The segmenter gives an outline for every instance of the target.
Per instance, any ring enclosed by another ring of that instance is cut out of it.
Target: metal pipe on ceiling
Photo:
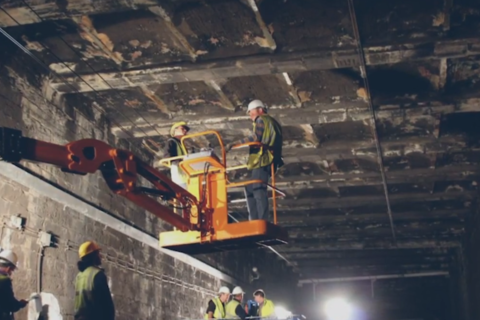
[[[388,188],[383,160],[382,151],[378,135],[378,129],[376,123],[376,116],[372,100],[370,88],[366,70],[366,62],[364,52],[361,41],[355,9],[353,0],[348,0],[349,11],[353,30],[358,49],[358,53],[360,60],[360,66],[361,75],[363,80],[370,111],[372,116],[371,120],[373,123],[372,134],[374,138],[377,153],[377,157],[379,165],[385,197],[390,226],[394,243],[396,246],[396,235],[390,202]]]
[[[367,276],[349,277],[333,278],[329,278],[307,279],[299,280],[298,285],[302,286],[305,284],[310,284],[327,283],[338,282],[361,281],[373,281],[389,279],[408,278],[426,277],[443,276],[449,276],[449,272],[445,271],[434,271],[430,272],[417,273],[403,274],[380,275],[372,276]]]

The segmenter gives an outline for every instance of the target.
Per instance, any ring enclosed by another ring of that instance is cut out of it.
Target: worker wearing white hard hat
[[[227,303],[226,308],[226,315],[228,319],[239,319],[244,320],[247,316],[247,314],[242,304],[244,293],[243,289],[239,286],[238,286],[233,289],[232,293],[233,299]]]
[[[12,314],[18,311],[26,306],[28,302],[27,300],[17,300],[14,295],[11,276],[18,265],[18,258],[15,252],[8,250],[4,250],[0,252],[0,319],[11,319],[13,318]]]
[[[267,108],[263,102],[259,100],[253,100],[248,105],[247,112],[253,122],[253,131],[251,135],[241,140],[228,144],[226,148],[228,152],[234,145],[243,144],[249,142],[261,142],[262,147],[250,147],[247,165],[247,169],[251,171],[251,179],[264,181],[260,184],[250,184],[245,187],[245,193],[247,200],[247,206],[250,220],[256,220],[261,219],[268,220],[269,214],[269,209],[267,187],[272,171],[272,163],[275,170],[283,165],[282,156],[282,147],[283,141],[281,125],[267,113]]]
[[[269,318],[275,315],[275,307],[273,302],[272,301],[265,298],[265,293],[263,289],[258,289],[254,292],[253,296],[259,307],[258,312],[258,316],[262,318]]]
[[[212,319],[225,319],[226,315],[225,306],[229,298],[230,294],[230,289],[225,286],[221,286],[218,292],[218,296],[210,300],[209,300],[207,309],[204,318],[205,320]]]

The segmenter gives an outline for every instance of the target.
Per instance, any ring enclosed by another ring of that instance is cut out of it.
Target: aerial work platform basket
[[[113,148],[100,140],[88,139],[74,141],[63,146],[25,137],[18,130],[0,127],[0,160],[14,162],[26,160],[50,164],[60,167],[64,172],[81,175],[100,171],[110,190],[116,194],[124,197],[173,226],[177,230],[160,233],[160,246],[175,251],[194,254],[269,246],[286,243],[288,237],[287,232],[276,224],[276,196],[285,194],[275,187],[275,179],[272,165],[272,184],[267,186],[272,190],[274,223],[263,220],[244,221],[232,223],[228,222],[228,203],[227,192],[228,188],[241,187],[255,183],[264,183],[259,180],[228,182],[227,171],[240,169],[246,166],[227,168],[226,154],[222,139],[217,131],[210,131],[184,136],[181,141],[183,145],[185,140],[206,135],[215,135],[218,139],[221,151],[221,160],[211,151],[190,154],[180,157],[164,159],[160,162],[169,167],[172,161],[176,161],[187,177],[187,190],[174,183],[165,175],[141,160],[129,151]],[[176,206],[181,207],[181,214],[176,214],[172,208]],[[140,176],[152,186],[146,186],[138,180]],[[246,144],[238,147],[245,147],[253,144]]]
[[[210,226],[210,230],[195,230],[184,232],[177,230],[160,233],[160,247],[191,254],[253,248],[285,244],[288,238],[287,232],[277,225],[276,197],[285,195],[275,185],[274,168],[272,164],[272,184],[266,186],[272,191],[274,224],[264,220],[241,221],[229,223],[228,200],[227,194],[228,189],[242,187],[252,184],[265,183],[260,180],[251,180],[231,183],[228,179],[227,172],[246,168],[246,165],[227,168],[226,153],[222,139],[217,131],[207,131],[182,137],[181,142],[185,150],[185,141],[201,136],[210,135],[216,136],[221,150],[221,159],[211,150],[160,160],[161,164],[170,167],[172,161],[179,161],[178,165],[183,171],[187,178],[187,191],[195,196],[206,210],[204,214],[206,225]],[[197,213],[190,211],[190,219],[193,224],[199,223]],[[247,143],[233,147],[236,149],[257,145],[261,146],[261,143]]]

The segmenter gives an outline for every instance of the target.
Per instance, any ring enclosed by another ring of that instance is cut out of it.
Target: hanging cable
[[[38,63],[48,72],[74,90],[79,94],[83,94],[71,84],[64,80],[60,78],[60,76],[55,73],[39,59],[29,50],[17,41],[9,34],[2,28],[0,26],[0,31],[5,37],[11,41],[24,52],[28,54],[31,57]],[[68,69],[77,77],[89,87],[90,87],[97,97],[99,93],[82,77],[69,66],[49,48],[42,43],[38,42],[41,46],[55,57],[58,62],[62,64]],[[133,120],[128,117],[123,113],[116,109],[114,111],[120,115],[128,121],[132,123],[133,128],[138,128]],[[135,137],[131,133],[124,129],[122,125],[112,119],[109,120],[118,126],[121,130],[134,139]],[[4,9],[0,7],[1,10],[7,15],[19,26],[22,25]],[[107,112],[94,104],[91,105],[104,115]],[[142,129],[140,129],[147,137],[149,135]],[[68,47],[74,50],[74,54],[79,54],[70,46]],[[139,114],[147,123],[148,121]],[[64,41],[63,38],[59,37]],[[109,85],[112,89],[114,88]],[[139,113],[135,111],[137,114]]]
[[[59,35],[56,36],[68,47],[72,50],[72,52],[80,58],[84,57],[71,45],[62,37]],[[84,62],[99,78],[113,90],[116,89],[110,85],[86,60]],[[160,137],[162,135],[150,122],[137,111],[134,109],[135,113],[142,119],[144,120],[147,125],[153,128],[157,133]],[[21,0],[25,5],[27,7],[39,18],[41,22],[45,21],[25,0]],[[73,72],[73,70],[62,61],[62,62],[69,70]],[[101,46],[100,48],[106,55],[110,54],[104,50]],[[131,107],[133,106],[126,100],[124,101]],[[97,93],[94,88],[89,85],[89,87]],[[80,77],[77,73],[73,73],[78,77]],[[148,136],[145,131],[142,130],[145,135]],[[121,71],[117,66],[117,71]],[[135,127],[135,123],[132,123],[134,126]],[[83,82],[87,83],[82,79]]]
[[[0,26],[0,33],[4,36],[11,41],[19,48],[28,55],[33,58],[35,62],[36,62],[41,66],[47,71],[51,74],[51,69],[47,66],[40,60],[30,51],[17,41],[2,28]],[[133,135],[123,128],[123,126],[112,119],[110,121],[120,127],[122,131],[133,138],[135,138]],[[77,89],[67,82],[63,81],[63,83],[77,91],[79,93]],[[99,107],[96,107],[94,103],[93,106],[103,114],[105,114],[105,111]],[[53,106],[59,110],[63,112],[61,108],[49,101],[49,104]],[[50,51],[59,61],[65,65],[66,64],[52,52]],[[4,9],[0,7],[1,10],[7,14],[8,14]],[[60,77],[54,73],[52,73],[54,77]],[[42,45],[46,50],[50,50]],[[88,119],[87,115],[83,115],[87,118]],[[118,113],[122,114],[117,110]],[[135,123],[130,120],[133,124]],[[44,99],[44,97],[41,98]]]
[[[388,216],[394,244],[396,245],[396,235],[390,202],[388,188],[383,160],[383,154],[378,135],[376,121],[377,123],[376,115],[372,101],[370,88],[366,70],[366,62],[359,32],[353,0],[348,0],[349,11],[351,19],[354,36],[356,40],[358,52],[360,60],[360,69],[366,92],[369,107],[371,114],[371,119],[373,123],[372,134],[374,138],[377,154],[377,158],[379,165],[385,197]]]

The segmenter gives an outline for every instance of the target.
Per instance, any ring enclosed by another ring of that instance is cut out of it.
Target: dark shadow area
[[[443,116],[440,126],[440,136],[449,135],[453,135],[458,134],[463,135],[467,138],[468,147],[471,147],[480,145],[480,113],[474,112],[469,112],[465,113],[460,113],[450,114]]]
[[[385,69],[373,69],[368,72],[368,77],[372,95],[372,98],[375,100],[415,94],[420,96],[425,95],[433,89],[430,81],[427,79],[421,76],[393,69]]]

